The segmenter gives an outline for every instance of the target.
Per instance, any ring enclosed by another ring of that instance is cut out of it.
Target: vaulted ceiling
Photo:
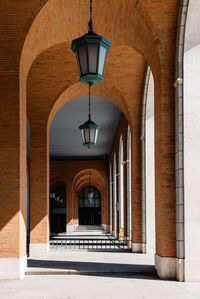
[[[91,110],[92,120],[99,125],[101,128],[99,132],[96,147],[90,149],[82,145],[82,140],[81,133],[78,127],[88,119],[88,97],[81,97],[71,101],[63,106],[57,113],[54,118],[50,130],[50,154],[51,158],[64,159],[74,158],[93,159],[105,158],[109,154],[120,118],[122,112],[117,107],[107,100],[97,97],[91,97]]]

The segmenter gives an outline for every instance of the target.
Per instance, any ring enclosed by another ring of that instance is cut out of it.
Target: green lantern
[[[71,45],[72,50],[76,55],[80,76],[80,81],[86,84],[93,85],[99,83],[103,81],[104,68],[106,57],[111,45],[111,42],[102,36],[100,36],[93,32],[92,11],[92,0],[90,0],[90,11],[89,32],[84,35],[72,41],[72,47]]]
[[[90,84],[89,87],[89,110],[88,121],[86,121],[83,125],[79,126],[79,130],[80,129],[82,133],[83,145],[89,148],[91,148],[95,146],[97,141],[98,132],[100,128],[100,126],[96,124],[91,120],[90,105]]]

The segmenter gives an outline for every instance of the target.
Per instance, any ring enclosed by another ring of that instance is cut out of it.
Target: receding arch
[[[130,114],[124,104],[122,100],[122,97],[115,87],[112,85],[111,80],[104,80],[104,82],[100,85],[95,86],[92,90],[92,94],[107,99],[117,106],[125,115],[127,119],[131,121],[131,117]],[[51,111],[50,112],[47,127],[49,131],[49,129],[54,116],[61,107],[69,101],[79,97],[82,96],[87,96],[88,94],[88,86],[82,84],[82,83],[78,82],[71,86],[63,92],[54,104]]]
[[[89,184],[95,187],[100,191],[101,197],[101,218],[102,224],[106,229],[107,225],[107,208],[108,188],[108,178],[106,174],[103,175],[101,172],[93,168],[89,168],[82,170],[76,174],[73,181],[74,199],[74,200],[77,206],[78,202],[78,195],[80,191],[80,190],[89,185]]]
[[[89,1],[85,0],[81,1],[67,0],[69,1],[59,0],[55,1],[49,0],[43,6],[38,14],[35,18],[30,28],[25,41],[21,57],[21,64],[26,78],[32,63],[38,55],[53,45],[58,43],[67,42],[83,34],[87,31],[87,25],[89,18]],[[146,58],[146,59],[150,65],[151,63],[150,55],[159,61],[158,55],[157,44],[159,40],[158,31],[155,27],[146,8],[140,4],[135,5],[134,1],[130,1],[122,4],[122,0],[115,1],[115,3],[111,1],[104,1],[104,4],[96,2],[94,8],[95,16],[94,14],[95,31],[120,44],[125,44],[139,50]],[[143,33],[142,38],[138,38],[138,27]],[[112,18],[110,18],[110,11],[109,6],[116,8],[112,10]],[[113,14],[116,18],[115,23],[111,22],[113,19]],[[79,11],[84,11],[80,19]],[[74,26],[71,23],[72,17]],[[122,28],[119,32],[118,28]]]

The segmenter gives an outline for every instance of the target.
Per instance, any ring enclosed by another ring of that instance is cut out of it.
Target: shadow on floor
[[[66,261],[44,260],[28,259],[27,275],[57,275],[66,274],[71,275],[75,274],[82,275],[105,276],[119,277],[124,278],[128,278],[132,277],[137,278],[144,279],[145,277],[149,279],[159,279],[156,271],[153,265],[124,264],[104,263],[86,262]]]

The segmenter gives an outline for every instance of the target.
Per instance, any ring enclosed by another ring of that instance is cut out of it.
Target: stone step
[[[89,231],[102,231],[103,234],[104,232],[104,231],[101,225],[100,226],[92,225],[79,225],[75,230],[75,232],[86,231],[86,232]]]
[[[38,270],[33,269],[29,269],[25,271],[25,275],[27,276],[34,275],[95,275],[93,276],[101,275],[106,276],[106,275],[125,276],[145,276],[153,278],[153,277],[158,279],[156,270],[150,271],[117,271],[113,270],[105,271],[101,271],[75,270],[53,270],[47,269],[49,270],[41,269],[36,269]]]

